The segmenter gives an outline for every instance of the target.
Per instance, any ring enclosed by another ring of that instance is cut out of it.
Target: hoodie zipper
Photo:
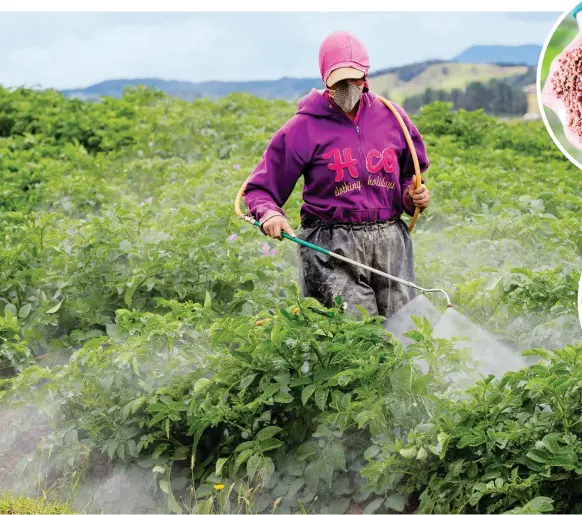
[[[365,110],[361,110],[360,117],[357,124],[355,124],[356,134],[357,132],[358,148],[362,165],[361,164],[362,176],[362,187],[365,191],[365,195],[367,204],[366,208],[369,208],[370,205],[368,189],[364,180],[364,171],[367,171],[366,166],[365,158],[363,148],[363,143],[361,133],[360,126],[362,122],[362,118]],[[364,98],[361,100],[364,101],[364,106],[366,106],[366,102]]]
[[[362,173],[362,182],[364,182],[362,186],[365,190],[365,194],[367,205],[366,207],[369,208],[370,204],[369,197],[369,192],[363,179],[365,171],[367,173],[366,163],[363,148],[363,142],[361,136],[360,126],[363,118],[364,110],[361,111],[360,117],[357,125],[354,120],[348,119],[348,123],[350,123],[355,128],[357,136],[358,150],[362,165],[361,167]],[[361,101],[363,101],[365,107],[368,105],[365,98],[362,95]],[[330,110],[332,108],[332,104],[330,102],[329,106]],[[366,181],[368,177],[366,173]]]

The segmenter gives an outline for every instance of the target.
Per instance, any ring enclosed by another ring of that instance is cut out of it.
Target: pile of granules
[[[568,124],[572,130],[572,132],[582,140],[582,48],[578,48],[566,53],[559,59],[557,68],[551,79],[551,83],[554,94],[563,101],[567,109],[567,114]]]

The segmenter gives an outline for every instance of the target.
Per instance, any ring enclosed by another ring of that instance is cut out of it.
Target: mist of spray
[[[510,371],[515,371],[528,365],[526,361],[520,354],[498,340],[492,335],[450,306],[443,314],[425,295],[420,295],[387,319],[385,323],[386,329],[393,333],[405,346],[411,341],[404,333],[416,328],[411,316],[424,317],[429,321],[435,338],[460,339],[454,343],[457,348],[470,348],[472,358],[476,363],[477,372],[485,376],[492,374],[498,377]]]

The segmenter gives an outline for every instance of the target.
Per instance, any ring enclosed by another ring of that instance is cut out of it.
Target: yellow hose
[[[381,96],[377,95],[378,99],[394,114],[401,127],[407,141],[414,165],[416,182],[415,185],[416,189],[421,183],[421,176],[417,153],[408,129],[398,110],[387,100]],[[245,220],[245,215],[242,214],[240,207],[240,203],[245,189],[250,176],[244,181],[235,198],[235,212],[238,217]],[[411,233],[415,226],[420,213],[420,208],[416,207],[415,212],[408,227]]]
[[[418,188],[421,184],[421,172],[415,147],[407,127],[398,110],[386,99],[381,96],[377,95],[379,99],[384,105],[390,109],[397,119],[402,129],[409,147],[410,152],[412,157],[414,166],[416,179],[415,188]],[[420,212],[420,208],[416,206],[415,212],[409,225],[409,231],[412,232],[418,219]]]
[[[245,189],[249,179],[250,179],[250,175],[244,182],[238,192],[235,199],[235,212],[238,217],[242,219],[246,216],[242,214],[240,207],[240,202]]]

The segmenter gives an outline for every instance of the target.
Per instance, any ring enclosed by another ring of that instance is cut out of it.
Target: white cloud
[[[563,13],[559,12],[511,12],[506,14],[507,17],[512,19],[529,22],[546,22],[555,23],[559,17]]]
[[[115,78],[152,77],[194,81],[275,79],[283,76],[317,77],[319,73],[317,59],[319,44],[324,37],[335,30],[350,30],[359,36],[368,48],[373,70],[433,58],[451,58],[473,44],[504,44],[543,43],[556,18],[545,13],[247,13],[36,13],[0,14],[0,83],[11,86],[40,84],[44,87],[68,88],[85,86],[103,80]]]

